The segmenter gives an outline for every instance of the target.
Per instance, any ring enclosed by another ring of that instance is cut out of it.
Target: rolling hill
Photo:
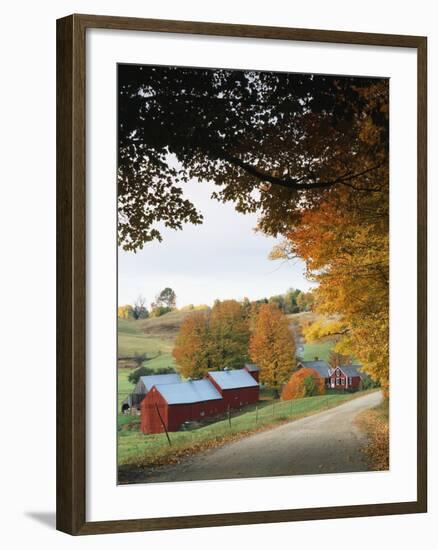
[[[175,365],[172,353],[173,345],[181,324],[184,319],[190,312],[185,312],[175,311],[156,318],[150,318],[142,320],[122,319],[118,319],[118,351],[119,365],[131,366],[128,358],[144,354],[146,355],[146,364],[149,368],[156,369]]]
[[[129,359],[143,354],[147,355],[145,365],[153,369],[171,366],[176,367],[172,354],[173,345],[182,322],[192,311],[174,311],[160,317],[141,320],[123,319],[118,319],[118,354],[120,366],[133,366]],[[333,345],[332,341],[328,340],[315,343],[302,343],[303,351],[299,354],[306,360],[311,360],[316,356],[327,361],[330,349]],[[311,312],[305,312],[288,315],[290,322],[298,328],[316,320],[317,315]]]

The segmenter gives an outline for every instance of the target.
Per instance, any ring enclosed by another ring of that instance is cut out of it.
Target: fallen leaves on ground
[[[358,416],[357,421],[359,428],[365,432],[368,439],[367,443],[363,449],[364,453],[367,457],[373,470],[380,471],[389,469],[389,425],[387,417],[383,414],[380,409],[372,409],[363,412]]]

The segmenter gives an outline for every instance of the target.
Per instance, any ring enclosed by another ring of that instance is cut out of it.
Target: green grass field
[[[335,344],[334,340],[326,339],[321,341],[312,343],[303,342],[302,344],[304,351],[300,352],[299,355],[303,360],[307,361],[314,360],[316,357],[320,360],[328,361],[331,350]],[[295,314],[290,314],[287,316],[291,323],[295,325],[296,329],[301,331],[305,327],[321,318],[321,316],[313,312],[302,312]]]
[[[134,369],[123,369],[119,368],[118,371],[118,411],[120,411],[122,401],[126,398],[128,394],[132,392],[135,386],[128,381],[128,377],[130,373]],[[125,416],[120,414],[119,414],[119,422],[121,417]]]
[[[328,361],[330,353],[330,351],[334,345],[333,341],[328,340],[328,341],[312,343],[306,343],[303,345],[304,351],[302,354],[303,360],[308,361],[314,360],[316,356],[320,360]]]
[[[164,316],[160,318],[148,319],[139,321],[118,319],[118,357],[131,357],[138,355],[144,354],[148,357],[144,364],[148,367],[155,370],[164,367],[175,367],[175,363],[172,355],[173,344],[181,322],[184,315],[176,312]]]
[[[248,433],[286,421],[310,415],[341,404],[346,401],[363,394],[363,391],[355,394],[331,394],[305,398],[284,402],[277,400],[273,401],[259,402],[257,412],[255,405],[246,408],[244,412],[232,414],[231,427],[227,418],[210,423],[191,430],[170,433],[172,445],[168,444],[165,434],[152,434],[146,435],[139,431],[139,417],[125,417],[122,422],[129,425],[128,429],[119,424],[118,439],[118,464],[145,465],[166,462],[166,459],[194,448],[207,448]]]

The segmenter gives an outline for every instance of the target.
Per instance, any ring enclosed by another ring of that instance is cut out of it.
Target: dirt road
[[[366,438],[355,425],[354,420],[358,413],[379,404],[382,398],[381,393],[375,392],[352,400],[340,406],[315,415],[282,425],[269,431],[261,432],[217,449],[188,458],[179,464],[154,468],[140,469],[130,472],[130,482],[153,482],[245,478],[267,476],[332,473],[366,471],[368,467],[361,450]]]

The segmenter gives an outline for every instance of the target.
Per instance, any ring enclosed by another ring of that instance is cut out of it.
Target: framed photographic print
[[[422,37],[81,15],[73,15],[57,21],[57,327],[57,528],[72,535],[425,512],[427,508],[426,374],[426,38]]]

